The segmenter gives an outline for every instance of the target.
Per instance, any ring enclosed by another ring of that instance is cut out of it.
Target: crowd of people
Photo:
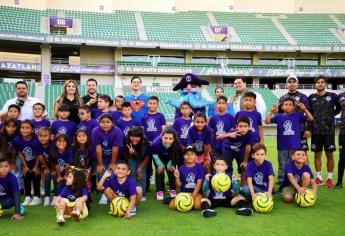
[[[327,188],[342,188],[345,160],[345,93],[337,94],[327,91],[327,79],[321,75],[314,78],[316,92],[307,97],[298,91],[298,78],[290,75],[285,82],[289,92],[281,97],[278,104],[273,105],[266,116],[264,101],[260,95],[247,89],[245,79],[239,77],[233,82],[237,93],[228,99],[222,87],[215,88],[216,101],[204,112],[193,112],[192,105],[185,101],[181,103],[178,110],[180,115],[168,126],[165,115],[157,110],[161,102],[157,96],[149,96],[141,91],[142,79],[135,75],[131,80],[131,93],[125,96],[119,95],[114,98],[97,92],[97,81],[91,78],[86,83],[87,95],[80,97],[76,81],[69,80],[64,84],[62,93],[55,102],[53,119],[48,121],[44,103],[35,98],[28,97],[28,86],[23,80],[16,83],[16,97],[7,101],[0,114],[1,125],[0,142],[0,209],[16,208],[12,218],[16,220],[23,219],[24,206],[34,206],[42,204],[41,193],[43,188],[43,206],[55,206],[57,214],[57,223],[64,224],[66,216],[78,221],[88,215],[90,208],[91,193],[99,191],[103,194],[98,204],[107,204],[119,195],[129,200],[129,206],[125,214],[126,219],[136,214],[136,206],[147,199],[154,172],[155,198],[176,210],[174,199],[179,191],[190,193],[194,200],[194,209],[201,209],[204,217],[216,216],[215,207],[237,207],[236,213],[242,215],[252,215],[251,202],[261,192],[266,193],[271,197],[276,192],[281,193],[284,202],[291,202],[295,193],[305,193],[308,187],[317,195],[317,186],[324,184],[321,168],[323,150],[327,158],[327,177],[325,183]],[[278,175],[278,189],[274,187],[274,167],[267,159],[267,149],[265,145],[263,123],[277,125]],[[341,117],[339,139],[338,183],[333,184],[335,140],[335,116],[340,113]],[[225,192],[217,192],[210,183],[216,173],[225,173],[232,179],[231,188]],[[309,138],[311,138],[311,149],[314,153],[315,177],[309,166],[311,158],[307,156]],[[20,203],[20,195],[24,195],[24,201]],[[236,171],[232,164],[236,161]]]

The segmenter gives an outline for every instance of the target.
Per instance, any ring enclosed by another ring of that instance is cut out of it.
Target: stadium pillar
[[[42,85],[49,84],[51,83],[51,48],[49,44],[42,44],[41,47],[41,81]]]
[[[260,78],[258,77],[253,77],[253,83],[252,81],[253,85],[254,86],[255,86],[259,87],[260,83]]]
[[[257,53],[253,53],[252,58],[252,64],[255,65],[259,64],[259,59],[260,61],[259,55]]]
[[[192,51],[186,51],[185,54],[185,63],[192,63]]]
[[[320,54],[319,61],[319,65],[326,65],[327,63],[327,54]]]

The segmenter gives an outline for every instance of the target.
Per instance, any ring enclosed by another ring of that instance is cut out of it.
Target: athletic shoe
[[[133,207],[132,208],[130,212],[130,215],[133,216],[137,215],[136,214],[136,207],[135,206]]]
[[[249,216],[253,214],[253,210],[250,208],[240,208],[236,210],[236,214],[244,216]]]
[[[36,206],[41,204],[42,202],[40,198],[36,196],[35,196],[29,204],[29,206]]]
[[[153,177],[150,177],[150,185],[154,185],[155,183],[155,181]]]
[[[315,181],[315,182],[317,186],[321,185],[325,185],[324,184],[323,180],[317,177]]]
[[[56,223],[57,221],[57,224],[61,225],[65,224],[65,220],[63,216],[60,216],[58,217]]]
[[[44,187],[41,186],[40,188],[40,192],[41,196],[45,194],[45,190]]]
[[[160,191],[156,193],[156,198],[158,201],[162,201],[164,199],[164,195],[163,191]]]
[[[333,182],[331,178],[328,178],[326,182],[326,187],[328,188],[332,188],[333,186]]]
[[[23,206],[28,206],[31,202],[32,201],[31,197],[27,196],[26,198],[25,196],[25,199],[23,203]]]
[[[176,196],[176,190],[171,190],[170,192],[170,196],[171,198],[175,198]]]
[[[108,201],[105,195],[106,194],[102,194],[100,201],[99,200],[98,204],[103,205],[107,205],[108,203]]]
[[[24,206],[20,203],[20,207],[19,211],[20,215],[24,215],[25,211],[25,210]]]
[[[48,197],[47,195],[44,199],[44,206],[47,207],[51,206],[51,203],[49,195]]]
[[[57,199],[57,196],[54,196],[52,200],[50,205],[52,206],[56,206],[55,205]]]
[[[207,209],[202,211],[202,215],[206,218],[217,216],[215,215],[217,214],[215,210],[211,209]]]
[[[71,213],[71,216],[74,221],[79,222],[80,220],[80,212],[75,210]]]
[[[142,202],[143,202],[147,201],[147,197],[146,196],[142,196],[141,201]]]
[[[342,183],[337,183],[332,187],[335,189],[342,189],[343,187]]]

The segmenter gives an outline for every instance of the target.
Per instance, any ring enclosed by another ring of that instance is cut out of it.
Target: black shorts
[[[301,147],[299,147],[303,150],[308,151],[309,150],[308,143],[306,138],[304,138],[304,133],[302,133],[300,139],[301,143]]]
[[[333,152],[336,150],[335,143],[335,135],[333,134],[319,134],[315,135],[312,135],[311,148],[312,151],[315,152],[320,152],[323,150],[325,150],[327,152]]]
[[[221,207],[230,208],[231,206],[231,202],[232,198],[228,199],[209,199],[211,203],[211,204],[210,208],[214,208]]]

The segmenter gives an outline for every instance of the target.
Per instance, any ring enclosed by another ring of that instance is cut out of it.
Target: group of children
[[[33,106],[34,119],[19,121],[20,108],[17,104],[8,107],[8,117],[2,124],[2,130],[0,134],[0,206],[4,209],[15,207],[13,219],[22,220],[23,206],[33,206],[41,204],[40,185],[44,185],[44,206],[55,206],[57,213],[57,223],[64,224],[66,217],[71,217],[76,221],[87,216],[90,209],[90,192],[102,191],[101,204],[106,204],[118,196],[126,197],[129,201],[129,206],[124,218],[129,218],[136,214],[136,207],[139,202],[146,200],[146,194],[149,190],[153,165],[155,169],[156,199],[168,204],[170,208],[176,209],[174,199],[178,191],[190,193],[194,200],[194,209],[201,209],[205,217],[216,216],[215,207],[238,207],[237,213],[243,215],[251,215],[252,211],[249,205],[259,191],[272,196],[274,189],[274,173],[272,165],[266,158],[267,150],[264,144],[263,135],[262,118],[255,108],[256,93],[248,92],[243,97],[243,109],[234,116],[227,113],[227,99],[224,95],[217,98],[214,115],[208,119],[204,113],[193,114],[190,103],[183,102],[180,107],[181,117],[174,120],[172,126],[167,126],[164,114],[158,112],[159,100],[155,95],[148,98],[148,111],[139,121],[131,117],[131,105],[119,95],[115,101],[117,111],[112,111],[109,107],[110,97],[106,95],[98,96],[98,109],[91,109],[87,105],[79,107],[78,113],[81,123],[76,124],[69,120],[69,106],[62,104],[58,109],[58,119],[51,123],[44,118],[45,106],[39,102]],[[311,171],[307,163],[306,152],[299,147],[299,127],[302,122],[314,119],[302,103],[295,104],[292,99],[286,98],[281,105],[284,112],[273,116],[278,107],[274,106],[266,118],[266,123],[276,123],[278,127],[277,132],[280,189],[286,202],[291,202],[295,192],[304,193],[310,185],[316,195],[316,185]],[[232,187],[226,192],[216,192],[210,183],[215,173],[226,173],[232,180]],[[233,168],[233,159],[237,164],[237,171],[240,175],[240,186],[238,187]],[[24,179],[24,203],[19,202],[21,179]],[[165,175],[168,177],[168,193],[166,193]],[[51,186],[53,182],[53,197],[51,198]],[[300,111],[294,111],[297,105]]]

